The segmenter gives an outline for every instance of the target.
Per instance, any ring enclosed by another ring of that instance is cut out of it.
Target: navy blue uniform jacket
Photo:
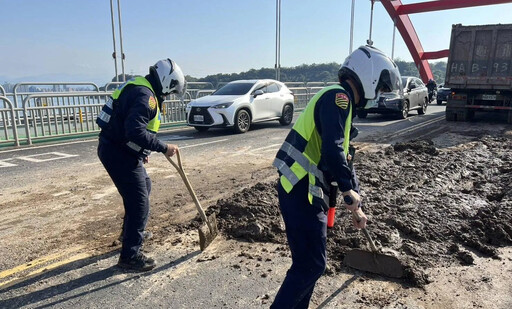
[[[349,100],[349,106],[352,105],[352,115],[356,114],[353,98],[353,94],[348,84],[343,83],[342,86],[345,90],[331,90],[326,92],[318,101],[315,107],[315,122],[322,140],[321,159],[319,163],[319,168],[325,173],[327,181],[337,181],[341,193],[353,189],[352,176],[352,171],[343,152],[343,146],[345,126],[346,119],[349,117],[349,108],[344,109],[335,104],[336,94],[342,93],[348,96]]]
[[[143,159],[144,154],[137,154],[125,145],[129,141],[133,142],[144,149],[164,153],[167,151],[167,145],[156,138],[157,135],[147,130],[147,126],[149,122],[157,114],[157,108],[151,108],[149,104],[150,97],[157,101],[153,93],[149,88],[142,86],[128,85],[122,92],[113,110],[114,111],[109,123],[109,127],[100,131],[100,137],[106,138],[110,142],[121,146],[128,152],[137,156]]]

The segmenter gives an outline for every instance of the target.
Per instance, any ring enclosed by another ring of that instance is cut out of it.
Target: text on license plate
[[[197,122],[204,122],[204,116],[202,115],[194,115],[194,121]]]
[[[483,94],[482,97],[483,100],[496,100],[496,95]]]

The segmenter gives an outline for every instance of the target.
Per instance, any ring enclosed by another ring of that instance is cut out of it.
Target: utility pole
[[[369,39],[367,40],[367,44],[371,46],[372,44],[373,46],[373,42],[371,38],[372,36],[372,29],[373,17],[374,3],[376,2],[380,2],[380,0],[370,0],[371,2],[371,9],[370,22]]]
[[[114,51],[112,54],[113,60],[114,58],[115,70],[115,77],[117,83],[118,81],[118,71],[117,62],[116,45],[115,30],[114,17],[113,4],[113,0],[110,1],[111,17],[112,27],[113,47]]]
[[[275,68],[276,72],[276,80],[280,81],[280,33],[281,13],[281,0],[276,0],[276,52]]]
[[[355,0],[352,0],[351,13],[351,19],[350,36],[350,41],[349,54],[351,54],[353,50],[353,40],[354,22],[354,16]]]
[[[120,40],[121,56],[122,72],[123,82],[126,82],[125,69],[124,63],[125,59],[125,55],[123,49],[122,29],[121,15],[120,0],[117,0],[118,12],[119,30]]]
[[[113,44],[114,52],[111,54],[114,60],[115,68],[115,81],[119,83],[117,58],[118,58],[116,47],[115,23],[114,18],[114,7],[113,0],[110,0],[111,17],[112,29]],[[121,12],[120,4],[120,0],[117,0],[118,18],[119,28],[120,42],[121,54],[122,76],[123,82],[127,81],[126,80],[124,64],[125,56],[123,49],[122,33]]]

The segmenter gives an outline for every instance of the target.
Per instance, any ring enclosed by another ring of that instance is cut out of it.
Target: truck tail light
[[[451,92],[451,98],[454,100],[467,100],[467,95],[463,94],[456,94],[455,92]]]

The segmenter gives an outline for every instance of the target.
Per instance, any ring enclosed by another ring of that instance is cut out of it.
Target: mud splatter
[[[376,152],[361,152],[357,154],[355,164],[361,184],[366,213],[369,217],[368,228],[378,246],[394,250],[406,267],[405,281],[415,286],[422,286],[430,282],[424,271],[432,266],[471,265],[475,255],[498,259],[497,247],[512,245],[512,138],[483,136],[455,148],[437,149],[431,140],[414,140],[397,144]],[[227,236],[247,241],[287,243],[278,206],[276,181],[270,183],[259,183],[252,187],[241,191],[227,199],[220,200],[209,210],[217,212],[219,227]],[[337,213],[336,226],[328,231],[328,253],[329,263],[336,271],[347,270],[342,264],[345,253],[352,248],[368,248],[363,235],[352,227],[349,214],[339,206]]]

